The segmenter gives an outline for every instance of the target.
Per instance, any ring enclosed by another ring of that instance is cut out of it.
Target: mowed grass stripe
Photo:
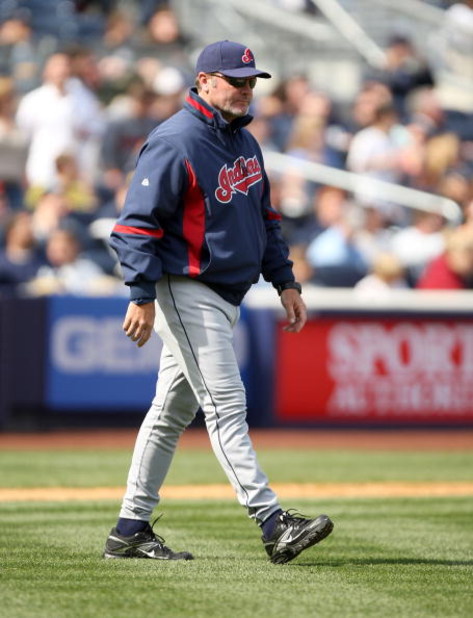
[[[369,482],[365,483],[275,483],[271,486],[282,499],[299,498],[303,499],[326,498],[392,498],[473,496],[473,482]],[[36,488],[8,488],[0,489],[0,502],[29,501],[49,501],[58,502],[74,500],[78,501],[120,499],[124,492],[124,487],[102,487],[80,488],[58,487],[38,487]],[[184,485],[163,487],[161,493],[162,498],[182,500],[211,500],[234,499],[236,495],[229,484],[206,484],[204,485]]]
[[[94,618],[100,616],[115,618],[147,618],[158,615],[167,618],[219,618],[230,616],[241,618],[278,618],[282,615],[292,618],[462,618],[472,614],[471,583],[473,559],[471,552],[471,497],[446,499],[330,500],[323,501],[323,510],[331,515],[335,523],[334,534],[287,565],[272,565],[267,559],[260,540],[260,532],[237,504],[226,501],[169,501],[157,528],[172,548],[193,551],[195,561],[166,563],[143,560],[103,561],[101,554],[106,537],[116,518],[116,506],[109,502],[77,503],[9,504],[0,506],[0,557],[2,564],[2,614],[11,618]],[[320,512],[320,502],[306,500],[297,505],[306,513]]]

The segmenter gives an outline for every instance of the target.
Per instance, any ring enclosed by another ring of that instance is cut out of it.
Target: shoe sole
[[[117,555],[106,553],[104,553],[103,556],[104,559],[152,559],[147,556],[143,555]],[[161,558],[152,558],[155,560],[169,560],[171,559]]]
[[[151,558],[150,556],[146,555],[132,554],[134,555],[120,554],[122,555],[112,554],[105,551],[102,555],[104,559],[151,559],[158,560],[167,561],[186,560],[184,561],[194,560],[193,556],[189,553],[189,557],[169,558],[162,557],[162,558],[157,557]]]
[[[103,554],[103,558],[106,559],[118,559],[129,558],[132,556],[120,555],[116,555],[105,552]]]
[[[315,520],[313,527],[306,530],[304,534],[294,543],[285,547],[271,556],[270,561],[274,564],[284,564],[296,558],[301,552],[318,543],[324,539],[332,532],[334,525],[328,516],[322,515]]]

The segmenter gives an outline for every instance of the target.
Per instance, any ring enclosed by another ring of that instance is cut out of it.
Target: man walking
[[[196,62],[196,87],[190,90],[182,109],[152,132],[140,154],[123,211],[113,231],[111,243],[119,256],[126,285],[130,287],[130,302],[123,326],[127,336],[141,346],[147,342],[154,326],[163,343],[156,395],[139,431],[119,520],[106,541],[105,558],[193,559],[189,552],[173,552],[148,524],[181,433],[192,421],[200,405],[214,451],[247,514],[261,526],[263,543],[272,563],[285,563],[332,532],[333,524],[325,514],[313,520],[283,511],[260,466],[247,431],[245,393],[232,345],[232,331],[238,319],[240,302],[260,274],[277,289],[288,320],[286,331],[298,333],[306,323],[306,309],[288,257],[288,249],[280,234],[279,215],[271,208],[268,182],[259,145],[244,127],[252,120],[248,112],[257,78],[269,78],[270,74],[256,69],[252,52],[243,45],[226,40],[206,46]]]

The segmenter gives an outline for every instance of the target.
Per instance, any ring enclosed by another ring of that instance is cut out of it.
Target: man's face
[[[71,65],[69,57],[66,54],[58,53],[51,56],[47,62],[44,71],[44,78],[45,82],[51,83],[59,87],[63,85],[71,75]]]
[[[209,74],[201,73],[199,76],[202,89],[199,94],[213,107],[219,110],[224,118],[229,122],[235,119],[246,115],[253,97],[253,92],[250,83],[254,84],[255,78],[239,79],[235,82],[231,83],[222,74]]]

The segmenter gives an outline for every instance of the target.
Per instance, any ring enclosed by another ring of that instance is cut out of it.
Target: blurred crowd
[[[473,0],[444,3],[445,17],[435,55],[423,57],[410,38],[395,32],[387,43],[385,67],[365,71],[358,92],[349,105],[335,102],[303,73],[274,78],[270,88],[256,89],[250,129],[266,151],[275,151],[292,156],[283,173],[270,173],[272,203],[280,213],[298,281],[328,287],[349,287],[375,298],[397,288],[442,289],[473,289]],[[48,31],[47,21],[38,29],[24,5],[39,7],[50,0],[36,0],[26,3],[12,1],[9,13],[0,13],[0,296],[64,294],[91,295],[126,294],[115,257],[108,247],[108,235],[123,204],[136,156],[150,131],[178,110],[193,79],[194,57],[204,43],[184,32],[170,3],[146,0],[130,11],[125,2],[64,2],[66,35]],[[355,193],[307,180],[302,172],[305,162],[320,163],[359,174],[361,178],[384,180],[452,199],[461,207],[462,219],[453,225],[440,213],[417,210],[393,202],[390,196],[367,190],[361,181]],[[311,12],[311,2],[301,2],[299,9]]]

